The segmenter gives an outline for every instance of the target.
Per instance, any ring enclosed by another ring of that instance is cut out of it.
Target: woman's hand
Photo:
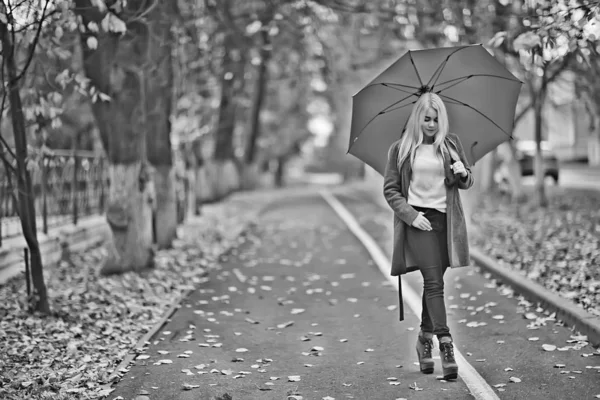
[[[415,219],[412,223],[412,226],[419,229],[426,231],[428,231],[432,230],[431,224],[429,220],[425,217],[424,216],[423,212],[419,212],[418,216]]]
[[[467,172],[465,167],[463,163],[460,161],[458,161],[453,164],[452,165],[452,169],[454,173],[454,174],[458,174],[462,177],[464,178],[467,176]]]

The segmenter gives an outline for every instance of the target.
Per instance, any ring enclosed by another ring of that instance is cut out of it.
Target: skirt
[[[428,267],[433,266],[446,267],[450,264],[449,259],[447,237],[447,231],[446,214],[435,209],[419,207],[413,207],[416,211],[423,212],[425,217],[429,220],[432,226],[432,231],[424,231],[409,225],[406,231],[406,244],[415,258],[417,266],[422,267]]]

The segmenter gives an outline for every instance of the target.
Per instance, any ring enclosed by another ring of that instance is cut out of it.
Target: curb
[[[490,273],[499,280],[511,287],[530,301],[539,304],[544,308],[552,312],[556,312],[556,319],[562,321],[588,337],[588,342],[594,346],[600,346],[600,318],[589,313],[569,300],[562,297],[520,274],[503,266],[497,261],[487,256],[478,248],[470,245],[470,255],[476,266],[478,266],[483,270]],[[372,196],[369,196],[370,201],[377,206],[383,209],[390,210],[388,206],[377,202]]]
[[[510,286],[517,292],[529,300],[539,304],[544,308],[552,312],[556,312],[556,316],[557,320],[561,320],[581,333],[588,336],[588,341],[594,346],[600,346],[600,317],[597,317],[587,312],[575,304],[550,291],[541,285],[525,277],[519,273],[508,269],[502,266],[495,260],[485,255],[477,248],[471,247],[470,252],[471,257],[477,266],[481,267],[485,271],[490,273],[497,279]]]

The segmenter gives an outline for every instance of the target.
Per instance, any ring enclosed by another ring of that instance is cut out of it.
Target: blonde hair
[[[447,146],[445,141],[449,130],[449,125],[447,111],[445,105],[440,97],[436,93],[426,92],[416,101],[407,122],[405,131],[401,138],[398,153],[398,171],[404,162],[409,156],[411,165],[413,166],[416,150],[423,142],[423,133],[421,127],[425,114],[431,108],[437,112],[438,120],[438,131],[433,144],[435,153],[443,161],[445,156],[443,149],[452,154]],[[458,159],[457,155],[453,154],[454,159]]]

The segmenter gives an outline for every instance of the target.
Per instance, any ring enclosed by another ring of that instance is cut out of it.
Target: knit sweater
[[[441,212],[446,212],[446,187],[444,183],[445,173],[443,164],[441,159],[435,154],[434,145],[421,144],[416,150],[414,162],[412,167],[413,171],[412,178],[409,187],[407,201],[409,205],[414,206],[436,209]]]

